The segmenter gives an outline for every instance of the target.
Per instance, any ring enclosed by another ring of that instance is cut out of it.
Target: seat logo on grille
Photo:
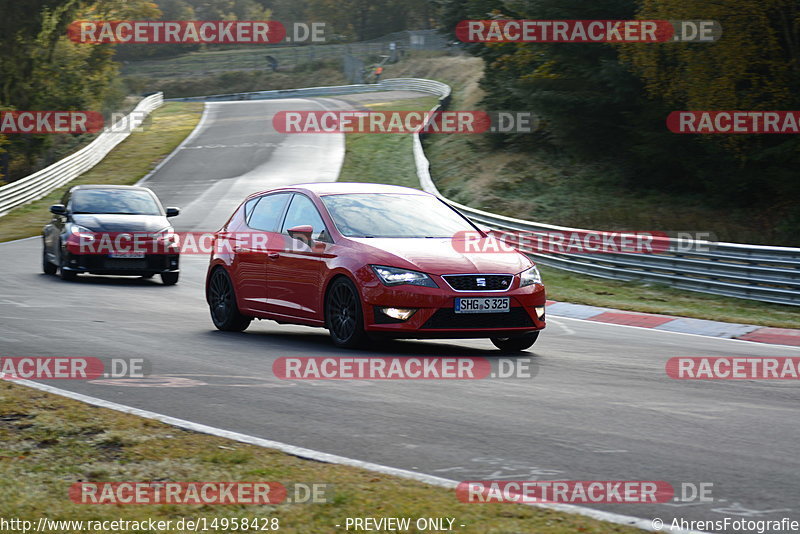
[[[476,277],[476,285],[479,287],[486,287],[486,279],[482,277],[478,277],[477,279]]]

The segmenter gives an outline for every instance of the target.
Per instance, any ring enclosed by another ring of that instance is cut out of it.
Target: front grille
[[[511,285],[513,279],[513,275],[479,275],[444,275],[443,277],[448,284],[456,291],[503,291],[508,289]]]
[[[170,269],[170,259],[177,259],[177,255],[171,255],[154,254],[148,255],[144,258],[110,258],[104,255],[84,255],[70,256],[76,261],[75,266],[90,271],[137,271],[141,270],[160,271]],[[177,262],[176,266],[171,268],[177,268]]]
[[[102,268],[112,270],[123,270],[146,269],[148,266],[148,261],[145,259],[134,259],[112,258],[106,258],[103,262]]]
[[[426,329],[461,329],[480,328],[493,329],[527,327],[535,326],[529,315],[523,307],[512,307],[508,313],[484,313],[456,314],[454,310],[449,308],[441,308],[431,316],[421,328]]]

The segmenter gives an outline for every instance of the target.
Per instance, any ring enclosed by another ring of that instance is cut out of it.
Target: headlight
[[[520,278],[520,287],[524,287],[530,285],[537,284],[541,284],[542,282],[540,274],[536,266],[533,266],[528,269],[524,271],[519,274]]]
[[[94,240],[95,236],[93,231],[81,226],[76,224],[72,224],[70,230],[71,234],[79,237],[83,240],[88,241]]]
[[[372,269],[385,285],[391,286],[407,284],[428,287],[439,287],[427,274],[415,271],[391,267],[372,265]]]
[[[174,228],[170,226],[163,229],[151,235],[151,237],[167,244],[177,244],[178,240],[178,237],[174,230]]]

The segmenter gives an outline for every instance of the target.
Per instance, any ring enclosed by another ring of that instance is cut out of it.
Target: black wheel
[[[42,261],[42,269],[44,274],[49,275],[55,275],[58,269],[58,266],[50,262],[47,256],[46,250],[43,246]]]
[[[356,288],[349,279],[342,277],[335,280],[330,287],[326,297],[325,312],[326,324],[333,342],[339,347],[354,348],[364,345],[368,338],[364,330],[362,308],[360,298]]]
[[[539,335],[539,330],[531,333],[520,336],[512,337],[494,337],[490,338],[492,343],[499,349],[504,352],[521,352],[533,346]]]
[[[223,331],[244,331],[249,325],[253,318],[242,315],[239,311],[236,301],[234,290],[230,279],[227,273],[222,268],[218,268],[212,274],[208,290],[208,298],[212,320],[216,328]]]
[[[160,276],[164,285],[174,285],[178,282],[179,278],[179,272],[165,272],[160,274]]]
[[[68,281],[72,281],[76,280],[78,274],[77,272],[68,270],[64,268],[64,258],[62,253],[62,257],[60,269],[60,276],[62,280]]]

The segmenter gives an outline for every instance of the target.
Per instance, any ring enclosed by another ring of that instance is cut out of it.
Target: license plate
[[[145,258],[145,253],[110,253],[109,256],[110,258],[121,259],[141,259]]]
[[[500,297],[498,298],[455,298],[455,313],[497,313],[508,312],[510,309],[509,297]]]

